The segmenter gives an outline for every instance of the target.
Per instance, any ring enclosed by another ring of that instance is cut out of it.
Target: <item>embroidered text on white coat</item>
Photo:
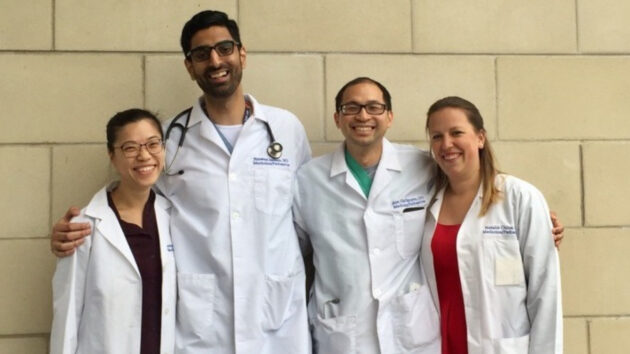
[[[253,160],[253,164],[256,165],[280,166],[290,167],[289,159],[287,158],[277,159],[261,157],[254,157]]]
[[[420,207],[425,205],[426,203],[424,196],[419,196],[415,197],[405,198],[398,200],[396,200],[392,202],[392,206],[394,209],[412,207]]]
[[[486,225],[483,230],[483,234],[505,234],[516,235],[516,231],[514,227],[510,225]]]

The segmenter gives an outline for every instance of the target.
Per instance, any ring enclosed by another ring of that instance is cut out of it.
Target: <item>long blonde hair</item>
[[[486,137],[485,142],[483,147],[479,149],[480,171],[482,188],[483,192],[482,197],[482,205],[479,217],[485,215],[492,204],[501,199],[501,193],[495,185],[495,177],[501,172],[496,168],[496,163],[490,142]],[[450,96],[441,99],[432,104],[428,110],[425,128],[428,133],[430,116],[434,113],[446,108],[454,108],[461,109],[466,115],[469,122],[477,133],[486,134],[483,119],[477,107],[472,103],[460,97],[454,96]],[[448,185],[448,178],[438,165],[435,175],[435,193],[431,201],[430,205],[434,204],[437,193]]]

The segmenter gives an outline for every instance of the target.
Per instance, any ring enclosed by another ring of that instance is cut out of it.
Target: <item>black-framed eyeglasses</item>
[[[124,156],[129,158],[133,157],[137,157],[140,153],[142,147],[145,147],[150,154],[155,155],[162,151],[164,146],[162,140],[158,138],[152,139],[143,144],[141,144],[134,142],[127,142],[119,146],[115,146],[115,148],[120,148]]]
[[[363,105],[355,103],[349,103],[340,105],[340,112],[345,115],[350,115],[359,114],[363,108],[368,114],[377,115],[383,114],[387,108],[386,104],[376,102],[372,102]]]
[[[192,60],[196,62],[202,62],[207,60],[210,58],[212,50],[214,49],[218,56],[222,57],[231,55],[234,51],[235,47],[241,44],[232,40],[225,40],[217,43],[213,46],[204,45],[196,47],[190,50],[186,55],[187,58]]]

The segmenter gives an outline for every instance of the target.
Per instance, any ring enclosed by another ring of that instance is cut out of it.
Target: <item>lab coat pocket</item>
[[[529,334],[521,337],[494,339],[493,344],[494,354],[528,354],[529,350]]]
[[[213,319],[214,307],[214,299],[216,283],[215,274],[206,274],[178,273],[177,278],[178,295],[177,308],[177,323],[181,328],[181,332],[194,334],[197,338],[208,338]]]
[[[400,254],[403,258],[407,258],[417,256],[419,251],[422,239],[422,234],[426,213],[424,209],[423,209],[406,212],[401,212],[394,214],[396,230],[396,238],[397,248]]]
[[[325,354],[349,354],[356,353],[356,315],[341,316],[324,319],[318,314],[313,321],[313,325],[314,353]]]
[[[263,166],[254,166],[254,196],[256,209],[262,213],[274,215],[283,215],[287,212],[291,205],[292,199],[292,194],[293,174],[290,169],[282,166]]]
[[[439,319],[437,311],[432,299],[428,286],[421,286],[417,289],[393,299],[391,304],[393,321],[399,349],[400,353],[407,353],[416,348],[434,346],[439,349],[440,340]]]
[[[266,286],[265,301],[262,328],[266,331],[278,330],[294,313],[298,312],[301,307],[304,306],[305,300],[303,296],[295,296],[299,294],[297,287],[304,287],[305,279],[304,273],[299,273],[288,276],[267,275],[266,280]]]
[[[520,286],[525,284],[524,279],[524,275],[523,262],[521,256],[518,240],[516,238],[500,237],[486,237],[484,240],[484,252],[488,269],[491,269],[495,272],[493,277],[495,286]]]

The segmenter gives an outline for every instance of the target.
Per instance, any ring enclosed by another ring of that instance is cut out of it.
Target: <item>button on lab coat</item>
[[[561,292],[558,255],[554,245],[551,231],[552,227],[547,205],[541,193],[533,186],[512,176],[499,175],[494,182],[503,193],[503,198],[491,207],[483,217],[479,217],[482,198],[481,187],[458,231],[456,249],[467,325],[469,354],[536,353],[562,353],[562,315]],[[431,248],[431,242],[439,214],[444,191],[441,190],[430,210],[423,240],[421,258],[436,305],[438,301]]]
[[[392,144],[385,139],[381,158],[367,199],[346,164],[343,144],[333,153],[311,160],[298,173],[294,206],[295,221],[304,243],[313,248],[313,260],[316,270],[313,297],[309,304],[309,315],[314,329],[313,334],[316,352],[321,354],[350,353],[440,353],[439,322],[428,288],[425,283],[418,259],[433,168],[433,164],[427,154],[412,147]]]
[[[310,150],[303,127],[294,115],[284,110],[259,104],[252,96],[246,96],[254,110],[243,127],[230,155],[213,124],[203,112],[198,99],[193,105],[185,141],[171,167],[171,171],[184,171],[181,175],[163,176],[156,186],[173,204],[171,227],[178,272],[178,314],[176,347],[179,353],[254,353],[259,354],[310,353],[310,344],[305,303],[304,268],[291,214],[292,184],[297,168],[310,158]],[[269,123],[276,140],[284,146],[281,159],[273,160],[266,154],[270,139],[264,121]],[[166,166],[172,162],[181,131],[175,128],[166,144]],[[178,122],[186,122],[183,116]]]
[[[53,279],[53,321],[51,333],[51,354],[97,354],[140,353],[142,306],[142,280],[133,255],[117,218],[107,201],[106,188],[102,188],[72,222],[87,222],[91,224],[92,234],[85,238],[85,243],[69,257],[59,259]],[[174,353],[175,318],[174,314],[176,290],[175,285],[175,267],[169,230],[169,202],[160,196],[156,196],[154,206],[159,235],[162,266],[162,286],[161,353]]]

